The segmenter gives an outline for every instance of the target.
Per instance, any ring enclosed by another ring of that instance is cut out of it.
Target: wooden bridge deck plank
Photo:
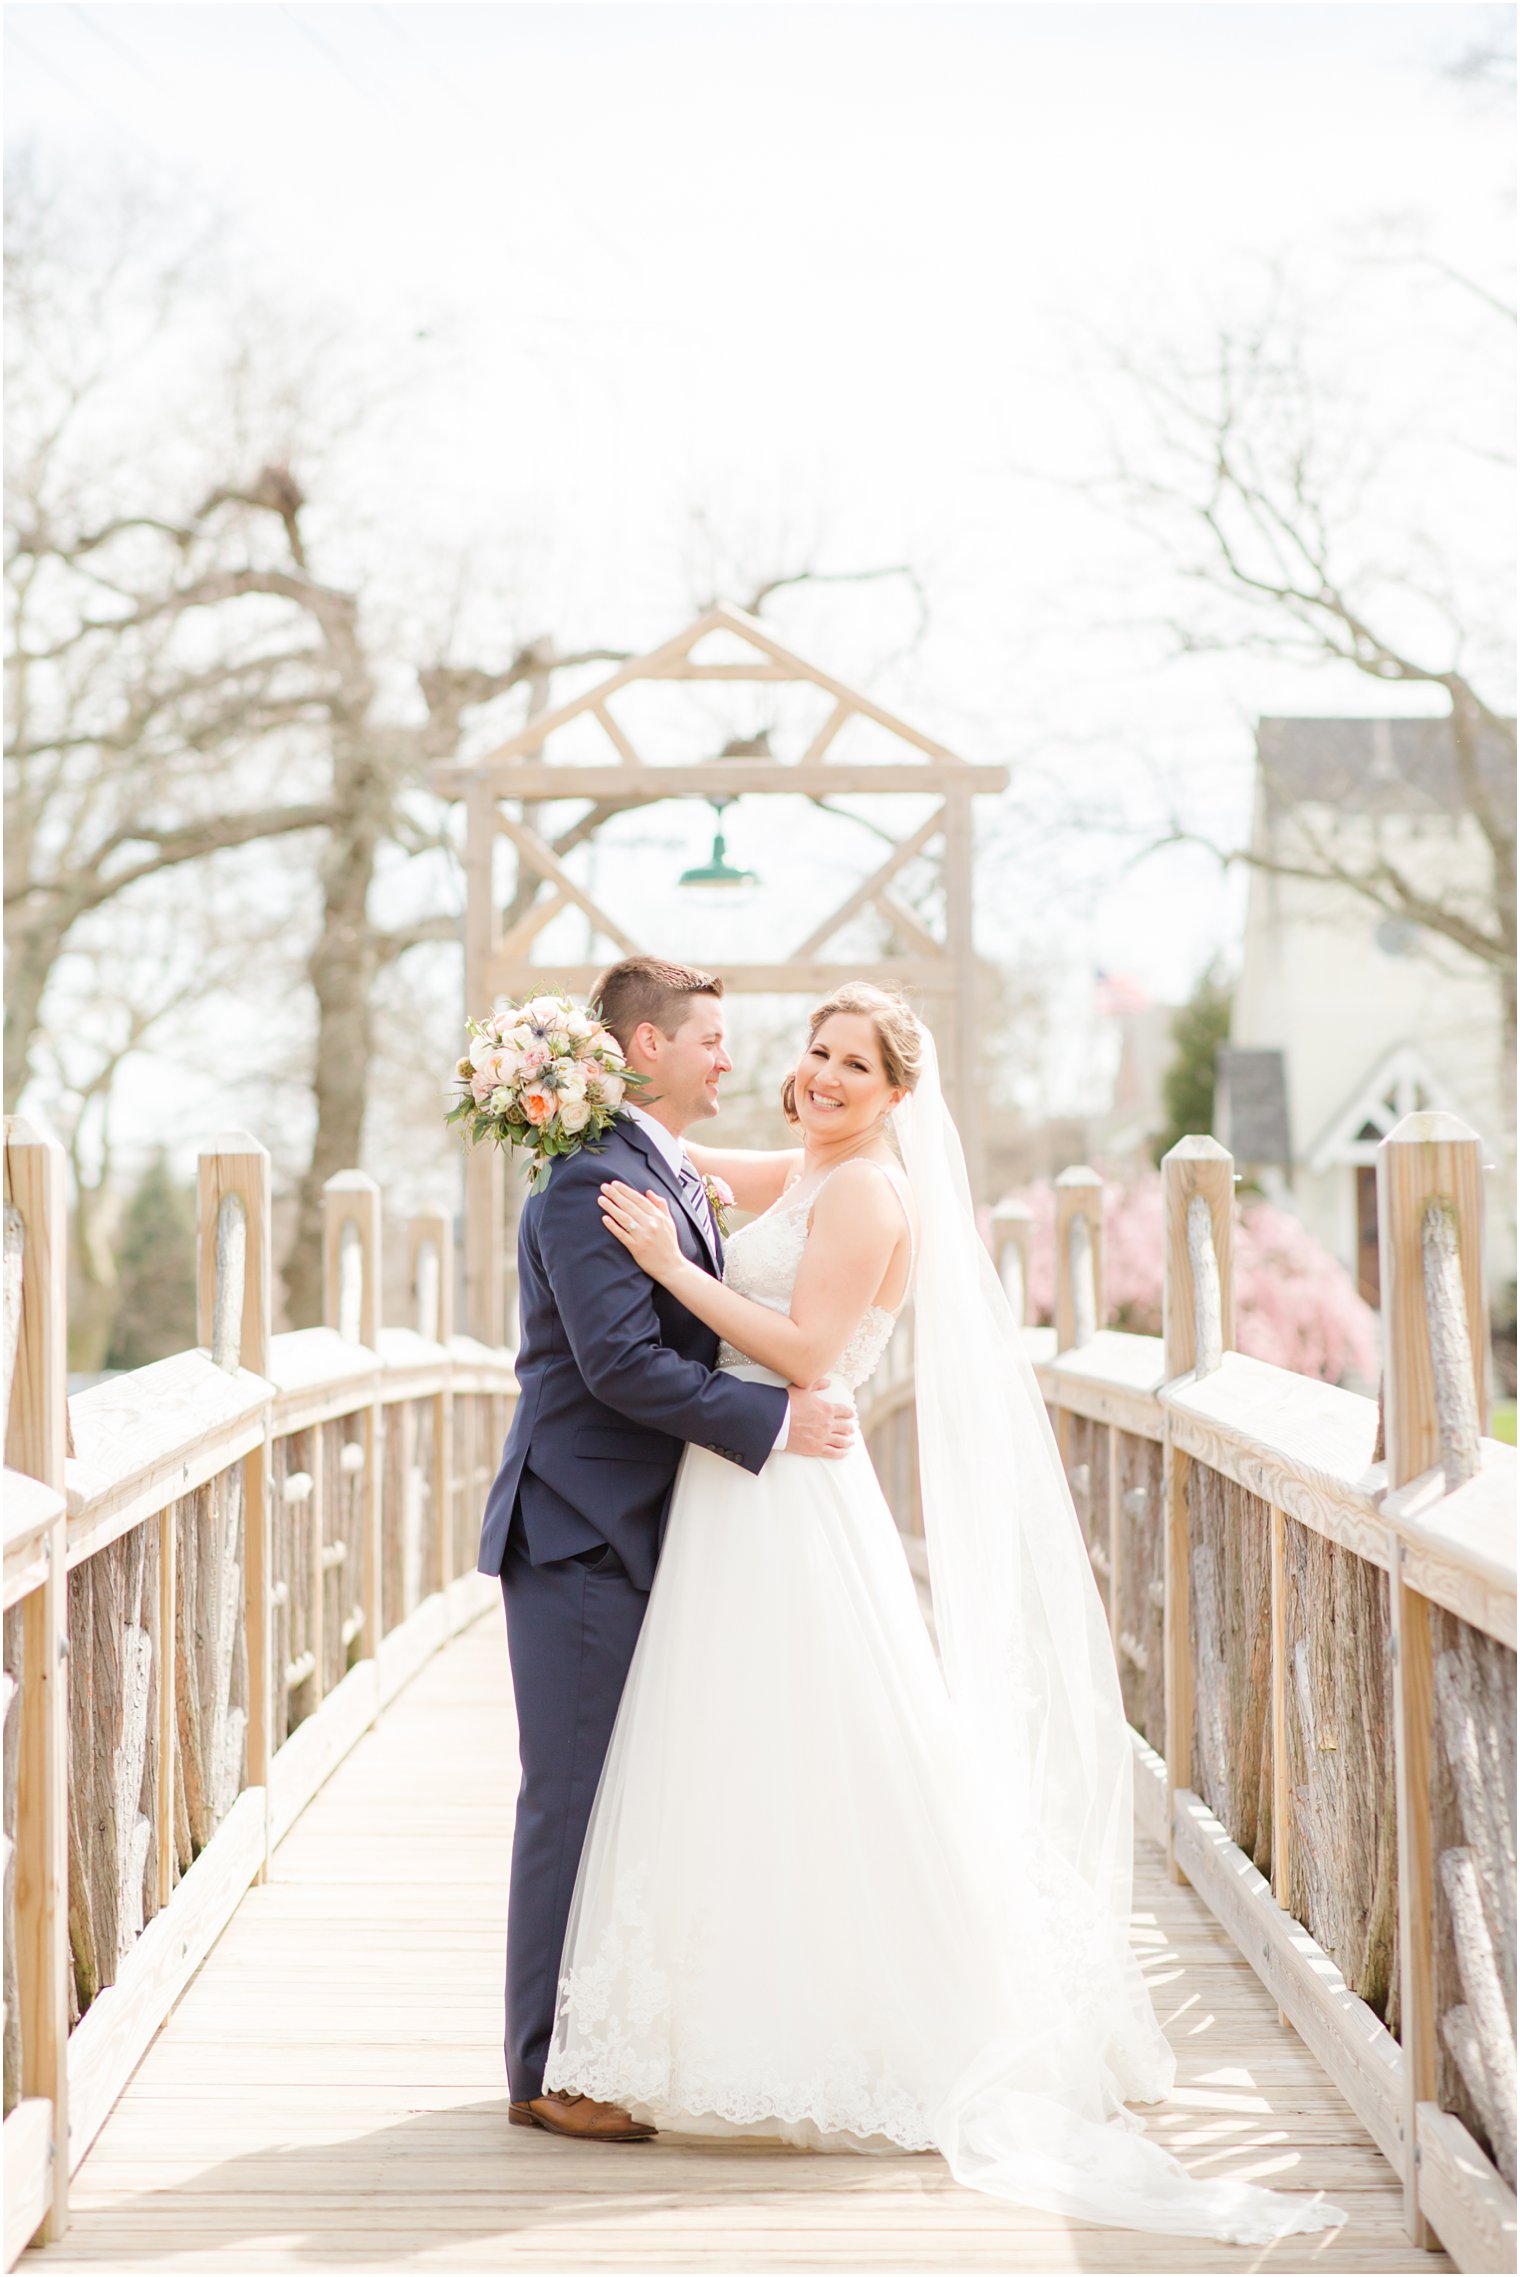
[[[1405,2242],[1397,2181],[1347,2107],[1193,1894],[1166,1879],[1159,1856],[1143,1845],[1136,1887],[1136,1940],[1179,2057],[1178,2092],[1150,2121],[1190,2164],[1333,2194],[1351,2216],[1344,2230],[1266,2251],[1106,2231],[1007,2206],[958,2189],[937,2157],[814,2157],[775,2145],[680,2142],[598,2151],[507,2127],[499,2049],[500,1967],[515,1753],[500,1625],[484,1620],[427,1667],[329,1783],[277,1852],[271,1883],[251,1893],[148,2054],[75,2181],[71,2230],[59,2246],[31,2251],[21,2266],[39,2277],[100,2270],[239,2273],[305,2269],[740,2271],[1436,2271],[1450,2264]]]

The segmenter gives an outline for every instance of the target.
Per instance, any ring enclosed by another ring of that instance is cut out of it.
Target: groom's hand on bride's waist
[[[818,1387],[805,1388],[794,1386],[789,1389],[789,1424],[784,1450],[790,1454],[837,1459],[848,1453],[854,1440],[856,1421],[854,1409]]]

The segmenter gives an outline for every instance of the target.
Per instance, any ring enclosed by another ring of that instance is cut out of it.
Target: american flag
[[[1094,995],[1095,1009],[1100,1017],[1115,1018],[1149,1009],[1152,1001],[1144,987],[1130,975],[1109,972],[1099,967],[1094,974],[1095,991]]]

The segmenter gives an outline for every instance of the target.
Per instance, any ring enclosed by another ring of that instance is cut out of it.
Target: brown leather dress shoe
[[[626,2111],[585,2096],[553,2092],[521,2103],[509,2103],[509,2120],[511,2124],[536,2128],[574,2139],[599,2142],[640,2142],[654,2139],[657,2131],[652,2125],[634,2120]]]

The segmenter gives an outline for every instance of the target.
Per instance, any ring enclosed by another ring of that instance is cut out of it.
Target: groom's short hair
[[[664,1036],[673,1037],[686,1020],[691,998],[703,994],[721,998],[724,991],[722,978],[701,969],[682,966],[652,957],[638,955],[613,964],[600,978],[592,995],[603,1024],[611,1031],[626,1054],[637,1028],[646,1022],[654,1024]]]

